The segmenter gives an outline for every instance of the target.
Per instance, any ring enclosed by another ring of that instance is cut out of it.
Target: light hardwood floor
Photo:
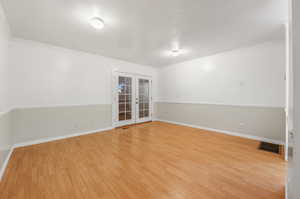
[[[3,180],[0,184],[0,199],[7,199],[128,199],[241,199],[284,199],[284,188],[286,164],[278,155],[258,150],[258,142],[251,140],[160,122],[154,122],[131,127],[127,129],[119,129],[26,147],[16,149],[13,153]]]

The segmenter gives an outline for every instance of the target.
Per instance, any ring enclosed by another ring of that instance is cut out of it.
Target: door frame
[[[152,121],[153,109],[153,102],[152,98],[153,94],[152,85],[152,76],[148,75],[141,74],[137,73],[126,72],[118,70],[112,70],[112,83],[111,87],[112,105],[112,115],[111,113],[112,119],[112,127],[115,128],[120,126],[123,126],[123,124],[121,125],[120,124],[117,117],[118,115],[118,110],[117,97],[118,97],[116,88],[118,82],[117,77],[120,75],[128,76],[132,76],[133,78],[133,83],[135,87],[136,81],[136,77],[142,77],[150,80],[150,105],[150,109],[149,107],[151,117],[150,118],[151,120],[149,121]],[[134,111],[134,122],[129,124],[137,124],[136,117],[136,109],[135,102],[133,107]],[[134,87],[133,90],[135,96],[136,92],[135,88]],[[124,123],[124,125],[130,125],[125,123]],[[135,98],[131,99],[135,101]],[[143,122],[145,121],[140,121]]]
[[[293,97],[292,93],[293,85],[293,68],[292,64],[291,47],[292,47],[291,43],[292,35],[291,28],[291,24],[286,22],[285,27],[285,46],[286,44],[285,52],[286,58],[285,83],[286,85],[285,90],[285,120],[286,124],[285,139],[285,152],[284,157],[287,162],[288,160],[288,156],[289,147],[290,132],[292,132],[293,128],[291,120],[293,120],[293,109],[292,111],[293,105]]]

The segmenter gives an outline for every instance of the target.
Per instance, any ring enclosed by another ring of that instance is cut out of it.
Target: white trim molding
[[[155,103],[165,103],[182,104],[193,104],[208,105],[212,105],[227,106],[231,106],[246,107],[250,107],[267,108],[285,108],[285,106],[273,106],[265,104],[238,104],[220,103],[213,103],[202,101],[189,101],[171,100],[156,100]]]
[[[45,105],[27,106],[18,106],[12,107],[1,112],[0,111],[0,116],[4,115],[5,114],[9,113],[16,110],[31,109],[48,108],[67,108],[72,107],[85,106],[89,106],[106,105],[112,105],[112,103],[103,103],[99,104],[61,104]]]
[[[15,109],[13,108],[9,108],[11,109],[7,109],[4,111],[0,112],[0,117],[13,111]]]
[[[1,181],[6,169],[11,156],[14,149],[14,146],[12,146],[12,148],[11,146],[8,154],[0,170],[0,183]]]
[[[24,109],[31,109],[48,108],[67,108],[72,107],[85,106],[89,106],[106,105],[113,105],[110,103],[102,103],[100,104],[61,104],[45,105],[29,106],[17,106],[11,109],[10,111]]]
[[[218,133],[226,134],[228,135],[240,137],[254,140],[271,143],[276,144],[285,145],[285,142],[277,140],[275,140],[267,138],[256,136],[251,135],[247,134],[240,133],[217,129],[206,127],[199,126],[185,123],[178,122],[166,120],[161,119],[157,119],[154,121],[159,121],[173,124],[190,127],[204,130],[211,131]]]

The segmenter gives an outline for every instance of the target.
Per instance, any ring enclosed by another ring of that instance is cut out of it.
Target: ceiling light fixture
[[[90,25],[96,29],[100,30],[100,29],[104,28],[104,24],[105,25],[103,20],[102,19],[98,17],[95,17],[90,20]]]
[[[171,55],[174,57],[176,57],[180,55],[180,50],[179,49],[175,49],[171,51]]]

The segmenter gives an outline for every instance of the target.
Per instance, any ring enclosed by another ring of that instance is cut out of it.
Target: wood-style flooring
[[[12,155],[3,179],[0,184],[0,199],[120,199],[284,199],[286,164],[279,155],[257,149],[260,142],[197,129],[160,122],[153,122],[131,127],[127,129],[118,129],[36,145],[15,149]]]

